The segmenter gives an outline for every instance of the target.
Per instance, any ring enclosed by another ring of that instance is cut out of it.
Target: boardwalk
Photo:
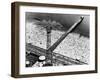
[[[88,63],[85,63],[76,59],[71,58],[60,54],[58,53],[53,52],[53,63],[51,64],[56,64],[69,65],[74,65],[72,64],[77,65],[81,65],[86,64]],[[46,56],[46,50],[42,48],[29,44],[26,44],[26,52],[31,53],[31,54],[39,57],[40,56]],[[26,57],[29,61],[30,59],[29,58],[31,57]],[[28,53],[28,55],[29,55],[29,54]],[[32,60],[32,59],[31,58],[31,60]],[[33,60],[34,62],[34,59]]]

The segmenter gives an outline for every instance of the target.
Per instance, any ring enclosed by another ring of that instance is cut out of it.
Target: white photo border
[[[93,70],[91,71],[95,70],[95,49],[96,51],[95,46],[95,10],[84,9],[80,9],[76,8],[78,9],[68,8],[61,8],[51,7],[47,7],[31,6],[20,6],[19,9],[20,14],[19,19],[20,22],[19,27],[20,33],[19,37],[20,41],[19,46],[19,70],[20,68],[19,73],[20,75],[27,74],[35,74],[50,73],[66,72],[69,72],[84,71],[89,71]],[[90,64],[88,65],[84,65],[68,66],[63,66],[53,67],[55,66],[51,67],[38,67],[26,68],[25,65],[25,12],[35,12],[39,13],[37,12],[46,13],[51,13],[66,14],[83,14],[90,15]]]

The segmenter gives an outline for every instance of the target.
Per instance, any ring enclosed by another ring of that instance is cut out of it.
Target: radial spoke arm
[[[67,31],[68,32],[66,32],[54,43],[51,47],[46,50],[49,52],[50,52],[54,51],[57,46],[61,43],[68,34],[72,31],[83,21],[84,17],[80,17],[80,19],[71,26]]]

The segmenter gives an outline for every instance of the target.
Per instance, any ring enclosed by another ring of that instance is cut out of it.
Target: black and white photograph
[[[97,73],[97,7],[89,6],[68,5],[47,4],[37,3],[32,3],[16,2],[12,4],[12,17],[13,15],[12,22],[12,76],[17,77],[29,77],[48,76],[63,75],[76,74],[93,73]]]
[[[89,15],[79,14],[58,14],[42,13],[26,12],[25,15],[26,19],[25,26],[25,31],[26,49],[26,64],[25,62],[26,67],[37,67],[54,66],[61,66],[78,65],[87,65],[89,64],[90,52],[90,35],[89,30],[90,32],[90,17]]]

